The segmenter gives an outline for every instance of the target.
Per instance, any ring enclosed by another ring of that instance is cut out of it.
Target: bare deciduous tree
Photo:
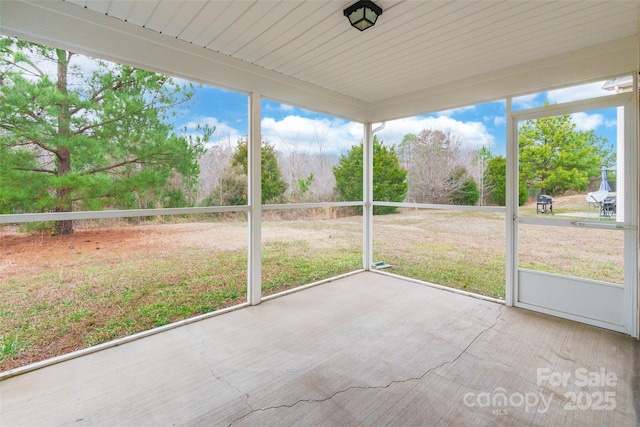
[[[319,129],[314,127],[313,139],[310,144],[301,142],[299,136],[293,142],[280,137],[278,160],[285,181],[289,184],[290,200],[296,202],[321,201],[328,201],[332,196],[335,185],[335,179],[333,173],[333,167],[338,161],[337,155],[327,152],[328,129],[323,127]]]
[[[236,144],[229,139],[219,141],[214,145],[208,148],[206,152],[200,159],[199,194],[201,199],[197,201],[200,202],[204,199],[222,200],[222,194],[216,194],[224,191],[225,172],[230,167],[233,154]]]
[[[426,129],[417,134],[406,134],[399,146],[398,153],[402,165],[408,172],[407,179],[409,187],[406,199],[409,202],[444,204],[451,203],[451,197],[453,193],[460,189],[466,179],[466,175],[462,177],[456,171],[462,169],[466,170],[470,169],[474,154],[464,148],[464,142],[460,136],[451,130]]]

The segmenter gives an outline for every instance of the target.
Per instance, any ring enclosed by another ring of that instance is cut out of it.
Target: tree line
[[[181,207],[201,205],[242,205],[247,203],[247,138],[225,146],[208,144],[216,128],[174,129],[173,120],[191,107],[196,89],[193,85],[180,83],[167,76],[95,59],[81,67],[73,61],[81,56],[71,52],[3,37],[0,41],[0,213],[67,212],[82,210]],[[471,150],[461,136],[451,130],[425,129],[417,134],[408,133],[398,144],[388,144],[373,136],[373,197],[377,201],[472,205],[481,204],[505,205],[506,159],[484,147]],[[606,147],[607,141],[591,131],[578,131],[569,115],[526,121],[519,129],[520,159],[520,204],[536,193],[560,195],[570,191],[583,191],[600,172],[600,168],[613,162],[613,153]],[[306,152],[294,143],[287,143],[279,152],[269,140],[261,143],[262,203],[278,203],[337,200],[362,201],[363,144],[356,144],[340,156],[327,152],[324,139],[318,138],[319,151]],[[54,233],[65,234],[73,232],[73,221],[56,221]],[[394,213],[397,209],[377,206],[374,214]]]

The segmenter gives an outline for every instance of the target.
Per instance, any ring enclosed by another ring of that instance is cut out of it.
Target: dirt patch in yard
[[[73,266],[80,262],[102,262],[113,263],[144,252],[152,256],[156,252],[186,247],[217,251],[241,249],[247,245],[246,227],[242,225],[210,223],[182,223],[180,224],[164,224],[78,229],[71,235],[55,236],[45,232],[24,233],[7,231],[0,233],[0,272],[4,279],[45,270],[53,266]]]

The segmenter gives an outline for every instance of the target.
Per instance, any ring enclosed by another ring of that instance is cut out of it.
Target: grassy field
[[[374,221],[374,262],[382,261],[393,266],[389,272],[463,290],[497,298],[504,298],[505,278],[505,227],[504,214],[451,211],[428,211],[417,210],[405,212],[401,215],[377,216]]]
[[[194,220],[185,219],[138,224],[84,224],[72,236],[54,237],[44,233],[26,233],[6,228],[1,231],[0,274],[0,370],[5,370],[246,301],[247,235],[246,220]],[[374,220],[374,261],[384,261],[392,265],[390,272],[498,298],[504,298],[505,268],[505,214],[422,210],[406,210],[399,214],[376,216]],[[265,295],[362,268],[362,220],[360,216],[337,217],[318,214],[307,218],[267,219],[263,226],[262,282]],[[600,230],[521,226],[520,241],[522,267],[621,283],[622,261],[621,233]]]

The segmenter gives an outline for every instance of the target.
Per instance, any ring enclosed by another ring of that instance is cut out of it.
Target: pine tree
[[[402,202],[407,192],[407,185],[406,181],[407,171],[400,166],[395,150],[386,146],[374,136],[373,145],[373,195],[374,201]],[[336,189],[343,201],[358,201],[363,200],[363,144],[351,147],[349,152],[341,157],[338,163],[334,168],[334,174],[336,181]],[[374,206],[373,214],[385,214],[397,212],[397,208],[393,207]]]
[[[287,185],[284,181],[279,167],[274,147],[267,141],[263,141],[261,145],[261,179],[262,195],[261,199],[263,204],[276,202],[280,199],[287,189]],[[245,137],[239,141],[232,159],[231,167],[241,166],[245,176],[248,174],[248,154],[247,139]],[[247,203],[247,195],[245,190],[243,205]]]
[[[591,131],[578,131],[570,115],[562,115],[527,121],[519,127],[519,153],[520,175],[530,194],[553,194],[557,195],[570,191],[584,191],[593,177],[597,177],[601,172],[601,167],[611,162],[612,158],[612,151],[607,148],[607,140]]]
[[[192,192],[197,189],[198,159],[204,150],[202,146],[214,130],[205,127],[197,138],[180,137],[169,122],[169,116],[179,104],[187,102],[193,97],[193,88],[177,85],[169,77],[130,67],[84,57],[75,53],[2,37],[0,45],[0,213],[48,212],[71,212],[76,210],[121,209],[141,207],[141,200],[153,205],[164,200],[194,200]],[[56,221],[55,232],[60,235],[73,233],[72,220]],[[83,59],[85,66],[81,67],[73,61]]]

